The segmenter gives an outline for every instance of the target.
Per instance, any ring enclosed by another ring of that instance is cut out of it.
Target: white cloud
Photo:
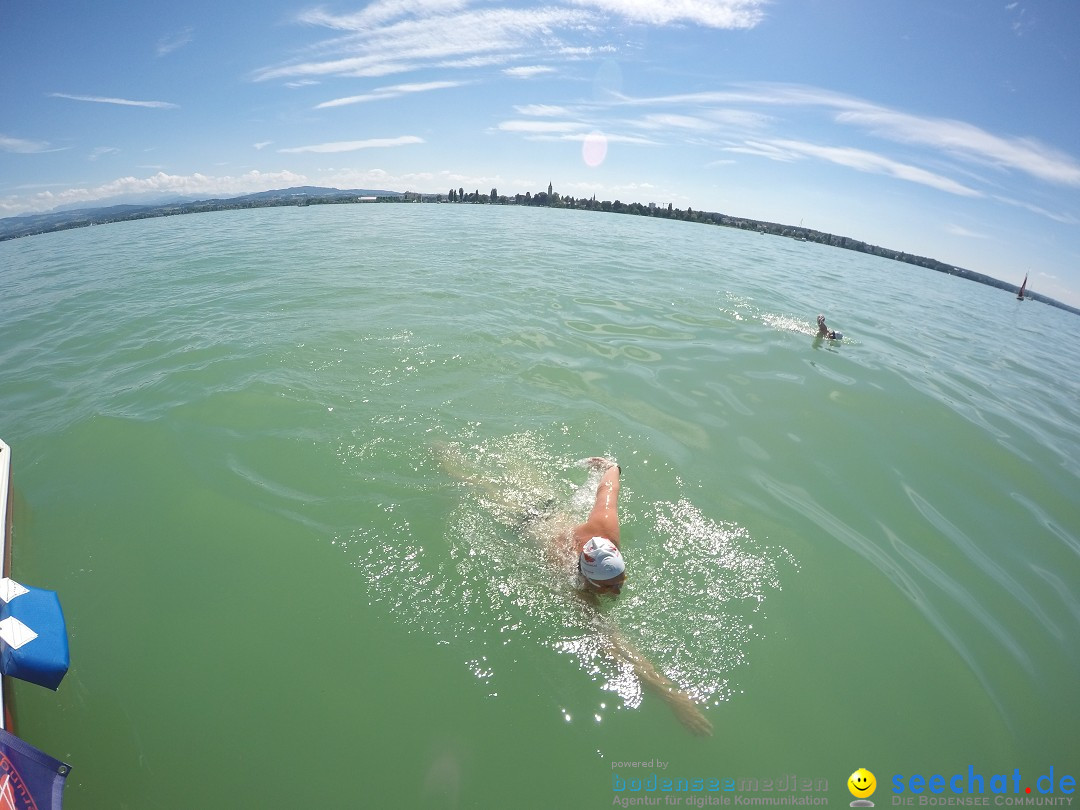
[[[619,143],[653,146],[658,145],[657,142],[644,137],[609,133],[598,133],[594,131],[589,133],[583,132],[560,134],[537,134],[529,137],[533,140],[555,140],[575,142],[583,142],[590,138],[606,144]]]
[[[42,141],[35,141],[11,137],[0,134],[0,151],[24,154],[31,154],[58,151],[62,151],[62,149],[52,147],[48,142]]]
[[[423,143],[424,139],[414,136],[402,136],[394,138],[380,138],[354,141],[334,142],[305,146],[278,149],[279,153],[336,153],[354,151],[371,148],[384,148]]]
[[[734,105],[817,107],[851,110],[878,109],[875,105],[832,91],[808,86],[771,83],[734,84],[726,89],[641,98],[623,97],[619,99],[620,104],[634,106],[656,106],[691,105],[700,107]]]
[[[454,69],[471,69],[505,64],[515,58],[513,54],[491,54],[487,55],[477,55],[465,57],[458,56],[445,60],[433,63],[435,67]]]
[[[446,67],[471,67],[551,54],[588,56],[612,46],[585,41],[609,27],[612,16],[640,24],[659,26],[685,23],[715,28],[750,28],[762,20],[768,0],[570,0],[569,5],[554,3],[531,8],[497,7],[473,7],[473,0],[376,0],[358,12],[338,15],[322,7],[305,11],[296,18],[301,23],[334,31],[338,35],[319,44],[312,50],[331,55],[317,61],[296,60],[266,67],[254,73],[255,80],[311,76],[382,76],[438,65]],[[506,76],[528,78],[555,71],[551,66],[532,65],[507,69]]]
[[[348,15],[333,15],[320,8],[307,11],[300,15],[300,21],[314,25],[320,25],[340,30],[353,31],[369,29],[379,24],[406,17],[427,14],[442,14],[463,10],[471,0],[375,0],[360,12]]]
[[[560,106],[548,105],[515,105],[513,109],[520,114],[542,117],[566,116],[570,114],[566,108]]]
[[[742,29],[755,27],[764,17],[765,0],[570,0],[576,5],[589,7],[619,15],[633,22],[662,26],[683,22],[721,29]]]
[[[793,162],[798,159],[798,155],[766,142],[748,140],[740,144],[723,147],[723,151],[739,154],[743,154],[783,162]]]
[[[95,161],[100,157],[111,154],[116,154],[121,151],[115,147],[97,147],[90,153],[89,158],[91,161]]]
[[[918,167],[896,161],[883,155],[858,148],[825,146],[787,139],[772,139],[764,142],[747,142],[743,147],[728,147],[726,151],[750,154],[788,162],[801,157],[815,158],[864,172],[885,175],[934,188],[941,191],[965,197],[982,197],[982,193],[943,176]]]
[[[1008,205],[1026,210],[1039,216],[1044,217],[1059,223],[1069,225],[1080,225],[1080,216],[1073,215],[1066,213],[1050,211],[1040,206],[1006,197],[999,195],[994,195],[994,199],[1000,202]]]
[[[907,181],[921,184],[956,195],[970,197],[982,197],[982,193],[961,184],[953,180],[918,167],[902,163],[876,153],[860,149],[844,147],[829,147],[788,140],[773,141],[778,147],[865,172],[883,174]]]
[[[390,95],[375,93],[364,94],[334,99],[323,102],[315,105],[314,109],[322,109],[355,104],[395,97]]]
[[[1072,156],[1030,138],[1020,138],[995,135],[973,125],[960,121],[916,116],[882,108],[844,112],[837,116],[838,121],[865,127],[879,137],[902,142],[919,144],[947,152],[960,158],[1008,170],[1020,171],[1044,181],[1056,184],[1080,187],[1080,163]]]
[[[697,117],[685,115],[656,113],[647,115],[633,123],[638,127],[651,130],[668,129],[688,130],[700,132],[715,130],[716,124]]]
[[[90,188],[70,188],[60,192],[44,191],[27,198],[10,197],[0,198],[0,213],[8,215],[33,211],[50,210],[59,206],[85,203],[89,204],[123,195],[135,195],[151,193],[173,193],[184,196],[233,196],[262,190],[308,184],[308,178],[290,171],[270,172],[251,171],[239,176],[212,176],[199,173],[188,175],[170,175],[160,172],[149,177],[139,178],[127,176]]]
[[[438,64],[468,67],[471,59],[518,56],[524,53],[549,51],[554,47],[560,31],[580,29],[591,21],[589,12],[551,6],[533,9],[497,8],[461,10],[463,4],[448,2],[411,2],[404,5],[405,10],[420,12],[445,10],[456,12],[398,19],[398,4],[380,3],[356,15],[336,16],[322,10],[307,13],[301,19],[305,22],[351,33],[320,44],[319,49],[335,55],[324,60],[293,62],[264,68],[253,74],[256,81],[280,78],[324,76],[370,77],[398,73]]]
[[[711,109],[704,112],[704,116],[718,125],[727,128],[738,128],[754,130],[764,128],[773,123],[773,118],[760,113],[742,110],[730,109]]]
[[[514,120],[501,122],[498,126],[499,130],[508,132],[541,133],[549,134],[554,133],[566,133],[584,129],[586,125],[578,122],[558,121]]]
[[[727,90],[653,98],[622,99],[620,103],[634,105],[726,105],[735,104],[810,107],[837,111],[834,120],[843,124],[856,126],[879,138],[910,144],[916,144],[971,162],[1024,173],[1053,184],[1080,187],[1080,161],[1066,153],[1032,138],[997,135],[962,121],[909,114],[831,91],[813,87],[765,83],[738,86]]]
[[[260,151],[274,142],[268,140],[266,141],[261,141],[253,144],[253,148]]]
[[[335,99],[317,104],[315,109],[329,108],[398,97],[403,95],[457,87],[467,84],[467,82],[457,81],[433,81],[425,83],[402,84],[393,86],[378,88],[370,93]]]
[[[172,109],[179,108],[179,105],[173,103],[160,101],[143,101],[109,97],[76,95],[61,93],[50,93],[51,97],[87,102],[160,109]]]
[[[910,114],[825,89],[798,85],[759,83],[732,86],[721,90],[646,98],[619,98],[619,106],[684,108],[702,117],[760,129],[774,125],[775,121],[751,109],[731,109],[732,104],[747,108],[766,106],[800,107],[825,111],[836,123],[854,127],[876,138],[926,148],[925,161],[948,166],[953,174],[969,174],[962,164],[992,167],[1000,171],[1021,173],[1053,185],[1080,187],[1080,159],[1033,138],[999,135],[962,121]],[[895,162],[890,166],[877,161],[878,170],[948,191],[970,196],[979,192],[931,172],[920,170]],[[785,160],[793,159],[790,153],[778,154],[774,143],[749,141],[731,146],[727,150]],[[864,168],[875,163],[841,151],[833,156],[848,160]],[[648,120],[662,120],[653,115]]]
[[[546,66],[536,65],[534,66],[523,66],[508,68],[503,71],[504,74],[512,78],[528,79],[537,76],[556,72],[554,67]]]
[[[945,231],[949,234],[966,238],[983,239],[989,239],[987,235],[969,230],[957,224],[949,224],[945,227]]]
[[[159,57],[167,55],[190,43],[193,37],[193,29],[189,26],[180,31],[163,37],[158,42],[156,48],[156,52]]]

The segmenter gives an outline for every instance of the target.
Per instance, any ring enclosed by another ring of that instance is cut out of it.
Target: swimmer
[[[568,548],[575,556],[581,587],[578,595],[598,605],[598,595],[619,595],[626,579],[625,563],[619,547],[618,495],[622,468],[614,461],[603,457],[590,457],[584,464],[602,472],[593,506],[585,522],[575,525],[568,532],[553,537],[555,549],[568,549],[565,540],[569,540]],[[657,669],[648,658],[635,648],[606,616],[597,616],[606,630],[606,650],[609,655],[630,664],[640,681],[657,694],[669,705],[680,722],[695,735],[708,736],[712,735],[712,725],[689,695]]]
[[[597,610],[594,617],[604,651],[612,658],[629,664],[642,684],[661,697],[682,724],[695,735],[710,736],[713,730],[711,723],[692,698],[662,672],[627,639],[610,618],[599,610],[601,595],[618,596],[626,580],[626,565],[621,553],[618,509],[621,469],[613,459],[592,456],[584,461],[585,466],[602,472],[592,507],[585,522],[574,524],[567,513],[559,509],[554,502],[546,501],[509,524],[539,545],[548,561],[556,571],[575,572],[578,587],[571,592]],[[520,508],[508,487],[467,473],[461,463],[463,459],[447,445],[438,445],[436,449],[445,469],[460,480],[467,481],[488,496],[507,515]]]
[[[817,316],[818,332],[817,337],[837,340],[842,338],[842,334],[829,329],[826,325],[825,321],[825,317],[822,313]]]
[[[576,553],[577,569],[583,589],[599,594],[619,595],[626,578],[625,565],[619,546],[618,498],[620,485],[621,468],[615,461],[601,457],[593,457],[586,460],[587,465],[602,472],[594,504],[586,521],[573,527],[570,532],[571,549]]]

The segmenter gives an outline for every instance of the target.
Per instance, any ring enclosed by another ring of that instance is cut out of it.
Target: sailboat
[[[1024,280],[1020,288],[1017,295],[1017,300],[1025,300],[1025,294],[1026,286],[1028,278],[1028,274],[1025,274]]]

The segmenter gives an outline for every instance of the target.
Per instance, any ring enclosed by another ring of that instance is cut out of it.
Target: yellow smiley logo
[[[861,799],[870,797],[874,792],[876,788],[876,781],[875,777],[871,772],[864,768],[860,768],[850,775],[847,785],[850,791],[853,796]]]

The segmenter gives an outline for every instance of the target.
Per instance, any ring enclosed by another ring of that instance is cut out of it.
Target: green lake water
[[[14,450],[16,579],[59,591],[68,622],[73,667],[57,693],[19,686],[19,735],[73,766],[64,798],[69,808],[305,807],[602,808],[630,794],[618,779],[759,779],[725,798],[793,795],[763,789],[762,779],[826,780],[827,788],[802,794],[847,807],[847,777],[860,766],[877,775],[876,806],[891,806],[893,776],[1022,773],[1021,792],[1043,774],[1080,772],[1080,318],[999,290],[854,252],[703,225],[597,213],[461,205],[347,205],[226,212],[129,222],[0,243],[0,435]],[[612,454],[623,466],[622,541],[630,578],[621,598],[604,600],[599,620],[543,562],[515,514],[544,503],[580,518],[595,483],[579,459]],[[699,738],[605,646],[603,628],[614,627],[700,706],[715,732]],[[846,335],[840,343],[815,339],[817,313]],[[668,807],[725,795],[670,791]]]

